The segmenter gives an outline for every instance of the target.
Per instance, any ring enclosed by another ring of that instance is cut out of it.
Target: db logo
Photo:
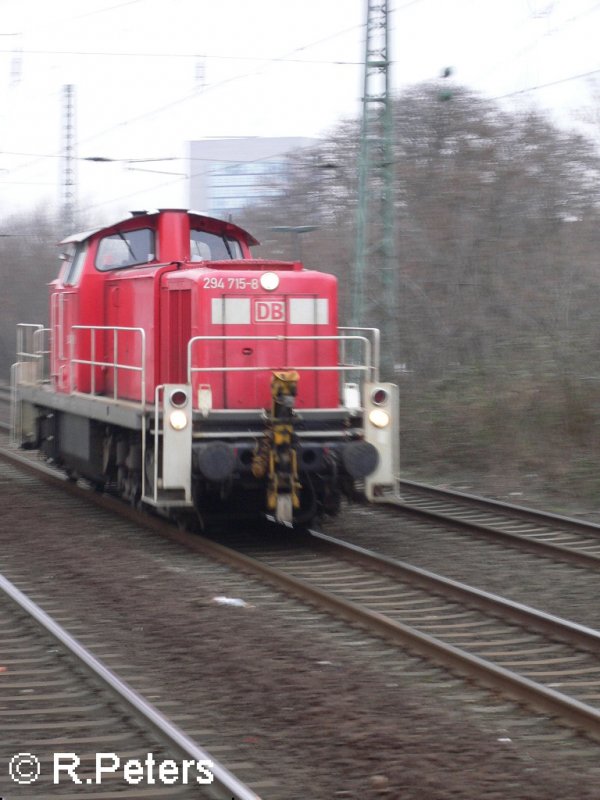
[[[285,303],[281,300],[257,300],[254,304],[254,322],[285,322]]]

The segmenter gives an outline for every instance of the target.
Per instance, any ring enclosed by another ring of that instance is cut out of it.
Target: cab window
[[[156,259],[155,249],[154,230],[147,228],[128,231],[120,231],[103,237],[99,243],[95,261],[96,268],[101,271],[106,271],[148,263]]]
[[[223,236],[205,231],[199,230],[192,230],[190,233],[190,260],[194,262],[201,261],[207,261],[241,259],[243,256],[239,242],[231,237]]]
[[[85,244],[78,244],[72,252],[65,254],[65,258],[67,265],[63,282],[64,285],[77,286],[79,282],[87,253],[87,248]]]

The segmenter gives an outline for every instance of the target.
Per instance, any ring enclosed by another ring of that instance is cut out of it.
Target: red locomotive
[[[253,259],[254,237],[236,225],[183,210],[138,212],[111,226],[69,237],[61,243],[63,264],[58,277],[50,286],[50,329],[23,323],[18,330],[18,360],[13,369],[13,434],[20,445],[39,448],[45,456],[77,476],[174,515],[264,513],[286,524],[307,524],[316,514],[337,512],[341,493],[351,494],[355,480],[364,481],[367,498],[376,501],[396,494],[398,463],[397,387],[378,381],[378,333],[375,329],[338,329],[337,282],[333,275],[306,269],[301,263]]]

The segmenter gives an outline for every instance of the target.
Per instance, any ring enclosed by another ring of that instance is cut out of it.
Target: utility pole
[[[392,379],[397,328],[395,321],[397,294],[397,266],[395,258],[393,144],[393,125],[391,101],[391,62],[389,48],[389,0],[367,0],[367,13],[361,131],[358,168],[358,187],[356,233],[356,250],[352,290],[352,325],[359,327],[371,321],[373,308],[369,309],[369,319],[366,319],[365,295],[379,294],[378,305],[381,311],[382,353],[382,369],[386,378]],[[367,276],[370,282],[365,293],[365,283]]]
[[[74,233],[76,209],[76,141],[75,118],[75,88],[72,84],[63,85],[62,102],[62,128],[61,170],[61,223],[63,234]]]

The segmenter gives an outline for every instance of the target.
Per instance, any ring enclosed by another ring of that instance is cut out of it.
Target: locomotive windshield
[[[107,271],[147,263],[155,260],[154,230],[147,228],[130,231],[118,232],[103,237],[99,243],[95,264],[97,269],[101,271]]]
[[[211,261],[238,259],[244,258],[238,241],[230,237],[220,235],[200,230],[191,230],[190,235],[190,260],[194,262],[201,261]]]
[[[62,254],[62,258],[68,265],[63,274],[63,284],[74,286],[78,285],[85,261],[87,250],[86,243],[79,243],[76,245],[71,244],[66,251]]]

